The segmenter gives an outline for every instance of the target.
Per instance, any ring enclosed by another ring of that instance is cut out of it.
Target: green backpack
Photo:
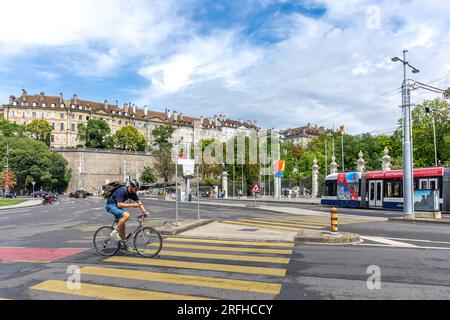
[[[126,184],[125,182],[115,181],[107,184],[104,188],[103,196],[105,199],[109,199],[114,192],[119,188],[125,186]]]

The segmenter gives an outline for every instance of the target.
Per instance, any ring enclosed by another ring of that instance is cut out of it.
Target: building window
[[[50,138],[52,139],[50,139],[53,144],[55,142],[55,138],[54,135],[50,135],[52,136]]]
[[[53,122],[51,124],[54,131],[55,127],[55,123]]]
[[[32,112],[32,117],[35,118],[36,118],[36,112]]]
[[[72,131],[76,131],[76,124],[74,123],[71,124],[71,129]]]
[[[52,108],[55,108],[56,106],[53,102],[51,105]]]
[[[62,119],[64,119],[64,114],[62,112],[60,115],[61,120]]]
[[[64,131],[64,123],[60,123],[60,130],[63,131]]]
[[[63,108],[66,106],[63,104],[61,104],[60,107]]]
[[[17,106],[17,102],[14,101],[13,104],[13,106]]]
[[[89,116],[86,116],[86,120],[88,121],[89,120]]]
[[[42,103],[42,107],[46,107],[46,103]]]
[[[38,106],[37,105],[35,102],[31,105],[34,107]]]
[[[75,119],[75,114],[71,114],[71,119]]]
[[[82,115],[79,115],[79,120],[82,120]]]
[[[120,119],[119,121],[119,125],[122,125],[122,121]]]

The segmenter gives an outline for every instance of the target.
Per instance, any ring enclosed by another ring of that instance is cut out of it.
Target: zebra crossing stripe
[[[47,280],[30,288],[36,290],[49,292],[66,294],[94,298],[113,300],[208,300],[208,298],[185,295],[172,294],[134,289],[110,286],[82,283],[80,289],[72,289],[68,288],[66,281],[52,280]]]
[[[192,238],[178,237],[171,238],[164,238],[164,245],[168,242],[183,242],[204,243],[219,244],[238,245],[253,246],[276,247],[287,247],[292,248],[296,244],[293,242],[263,242],[241,241],[227,240],[205,239]]]
[[[207,277],[192,275],[187,275],[163,273],[135,270],[97,267],[89,266],[81,269],[81,273],[84,275],[94,275],[104,277],[110,277],[137,280],[177,284],[195,286],[214,288],[249,292],[253,292],[271,294],[278,294],[281,289],[281,284],[273,283],[260,282],[211,277]]]
[[[228,260],[237,261],[263,262],[267,263],[288,264],[290,259],[288,258],[277,257],[257,256],[244,255],[207,253],[186,251],[172,251],[163,249],[160,253],[160,256],[173,256],[193,258],[208,259]]]
[[[259,267],[239,265],[233,265],[210,263],[191,262],[172,260],[155,259],[137,258],[114,256],[103,261],[108,262],[140,265],[153,266],[166,267],[190,269],[214,271],[232,272],[237,273],[250,274],[254,274],[285,277],[286,273],[286,269],[279,268]]]

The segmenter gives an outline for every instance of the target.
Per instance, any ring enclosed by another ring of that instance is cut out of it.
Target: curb
[[[198,227],[206,225],[215,221],[216,220],[211,219],[207,219],[190,225],[173,230],[157,230],[163,235],[172,235],[170,236],[176,235],[183,232],[194,229]]]
[[[302,230],[295,238],[295,244],[325,244],[346,245],[361,242],[359,234],[349,233],[340,233],[337,235],[332,235],[327,232],[313,233],[309,233],[305,234]]]
[[[417,223],[436,224],[450,224],[450,220],[441,220],[427,219],[423,219],[423,220],[419,218],[414,219],[396,218],[390,218],[389,217],[388,222],[393,222],[412,223]]]
[[[9,206],[0,207],[0,211],[4,210],[19,209],[31,207],[41,206],[42,205],[42,201],[38,202],[40,203],[25,205],[21,204],[17,205]],[[30,201],[32,201],[31,199]]]

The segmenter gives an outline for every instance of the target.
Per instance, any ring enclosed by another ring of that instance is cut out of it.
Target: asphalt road
[[[93,233],[99,226],[111,223],[111,216],[105,212],[103,199],[63,199],[58,205],[27,208],[0,212],[0,298],[15,299],[76,299],[141,297],[148,299],[157,298],[161,299],[203,297],[227,299],[448,299],[450,295],[450,278],[448,274],[450,262],[450,225],[413,224],[380,222],[355,222],[342,225],[340,230],[360,233],[364,240],[361,244],[346,246],[293,245],[288,243],[277,246],[267,243],[254,244],[227,242],[167,239],[161,255],[153,259],[140,259],[133,254],[121,253],[110,260],[93,253],[91,241]],[[270,221],[282,215],[278,213],[252,208],[235,208],[219,206],[201,206],[201,217],[222,220]],[[154,218],[175,219],[174,202],[144,200]],[[67,289],[68,266],[81,267],[81,289]],[[180,204],[180,218],[197,218],[197,212],[195,204]],[[380,289],[367,285],[369,267],[380,272]],[[370,216],[374,211],[357,210],[361,217]],[[399,214],[385,212],[382,216]]]

